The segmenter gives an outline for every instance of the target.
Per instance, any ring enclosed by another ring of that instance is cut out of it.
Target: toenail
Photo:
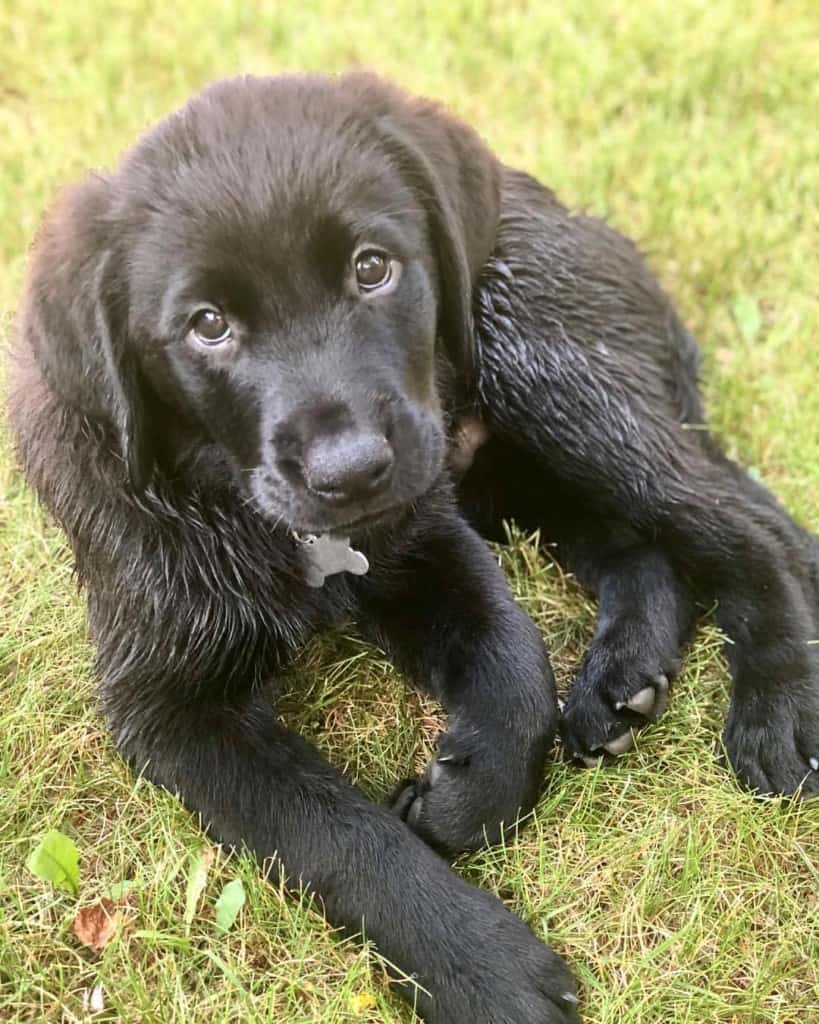
[[[411,805],[405,818],[407,825],[414,829],[417,828],[421,814],[421,806],[422,802],[420,798],[416,798]]]
[[[652,717],[654,721],[660,718],[665,712],[667,708],[669,699],[669,680],[665,674],[661,674],[654,679],[657,685],[656,701],[653,708]]]
[[[654,688],[649,686],[644,688],[634,695],[626,704],[629,709],[635,712],[646,716],[650,714],[655,702],[655,692]]]
[[[603,745],[603,749],[613,756],[617,756],[630,750],[634,744],[634,739],[633,734],[629,731]]]
[[[819,772],[819,758],[815,757],[811,757],[809,760],[809,764],[812,770]]]

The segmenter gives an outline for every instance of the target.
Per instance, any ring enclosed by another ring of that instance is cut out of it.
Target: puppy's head
[[[471,288],[492,248],[498,213],[498,166],[472,132],[430,104],[410,100],[370,75],[350,75],[334,81],[318,76],[233,79],[211,87],[145,135],[110,177],[93,177],[69,193],[46,226],[38,246],[22,322],[50,386],[89,416],[109,421],[117,433],[135,490],[150,484],[158,449],[179,457],[187,444],[218,454],[263,512],[295,528],[317,532],[353,526],[407,504],[427,490],[442,469],[445,442],[437,375],[445,360],[467,388],[472,367]]]

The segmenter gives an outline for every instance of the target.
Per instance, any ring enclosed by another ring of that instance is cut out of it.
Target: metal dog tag
[[[356,576],[366,574],[370,566],[365,555],[351,547],[349,538],[334,536],[328,534],[316,535],[308,534],[297,538],[305,567],[305,579],[308,585],[315,588],[323,586],[327,577],[342,572],[349,572]]]

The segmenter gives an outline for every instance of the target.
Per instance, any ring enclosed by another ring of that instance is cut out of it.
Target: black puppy
[[[532,804],[558,721],[553,680],[541,638],[511,598],[495,561],[474,528],[494,538],[506,516],[541,531],[560,557],[600,597],[599,627],[565,710],[562,727],[566,750],[581,761],[624,752],[636,727],[661,714],[700,597],[716,604],[736,679],[725,746],[740,777],[764,793],[819,789],[819,544],[718,450],[702,428],[695,345],[633,246],[597,220],[571,215],[537,182],[496,162],[472,131],[428,103],[411,100],[369,75],[234,79],[212,87],[144,136],[113,175],[93,175],[63,197],[38,238],[21,317],[12,382],[12,420],[26,474],[70,538],[87,592],[104,711],[123,756],[199,811],[217,839],[280,858],[288,877],[320,894],[330,920],[374,939],[386,957],[423,986],[410,992],[426,1019],[444,1024],[541,1024],[575,1019],[572,983],[560,961],[496,900],[459,880],[431,848],[448,853],[490,841]],[[312,631],[351,616],[416,684],[443,700],[449,727],[425,776],[399,794],[394,814],[367,801],[299,738],[283,730],[262,687]]]

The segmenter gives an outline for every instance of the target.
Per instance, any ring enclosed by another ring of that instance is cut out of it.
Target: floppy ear
[[[370,73],[353,73],[342,78],[343,87],[354,90],[361,110],[375,117],[382,144],[419,196],[427,210],[438,259],[441,304],[439,330],[457,367],[468,380],[472,378],[474,346],[472,314],[473,289],[481,269],[494,248],[500,209],[500,164],[474,131],[431,101],[412,99]]]
[[[143,492],[150,479],[154,461],[137,362],[127,346],[127,287],[112,241],[113,231],[108,217],[110,184],[104,177],[94,176],[68,190],[44,222],[36,241],[19,323],[50,389],[68,405],[91,419],[113,427],[134,491]]]

